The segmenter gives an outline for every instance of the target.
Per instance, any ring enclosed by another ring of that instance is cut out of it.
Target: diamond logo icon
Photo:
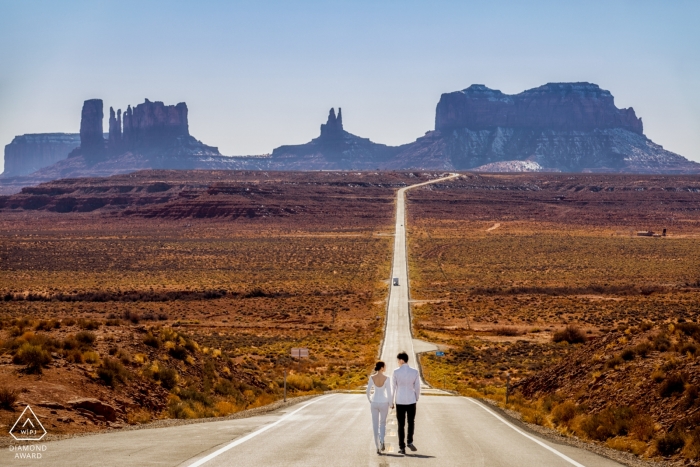
[[[9,432],[14,439],[18,441],[40,441],[47,433],[40,421],[29,405],[28,404]]]

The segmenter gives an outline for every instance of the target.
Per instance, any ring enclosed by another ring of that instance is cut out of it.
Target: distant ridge
[[[55,134],[17,136],[5,149],[6,172],[0,186],[0,193],[16,193],[21,187],[59,178],[109,175],[145,169],[308,170],[470,170],[485,167],[501,171],[541,170],[546,171],[669,174],[700,174],[700,165],[665,149],[644,136],[642,121],[632,108],[620,109],[615,106],[613,94],[590,82],[550,83],[512,96],[476,83],[461,91],[443,94],[437,104],[434,129],[412,143],[394,147],[376,143],[344,130],[342,110],[331,108],[326,123],[321,125],[319,136],[305,144],[280,146],[267,155],[239,157],[224,157],[216,147],[206,145],[189,134],[187,104],[167,105],[149,100],[125,111],[109,109],[109,134],[102,135],[103,103],[99,98],[85,101],[81,116],[80,145],[65,158],[65,148],[76,143],[74,135],[64,135],[64,141],[52,143],[57,149],[49,155],[41,155],[46,145],[22,143],[30,136],[38,140],[57,140]]]

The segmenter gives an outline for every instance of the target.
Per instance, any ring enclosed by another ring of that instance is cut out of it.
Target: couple
[[[371,404],[372,422],[377,454],[381,454],[385,450],[384,439],[386,427],[386,421],[389,409],[395,406],[398,420],[399,453],[405,455],[406,441],[409,449],[416,452],[417,448],[413,444],[414,424],[416,409],[416,404],[420,395],[420,379],[418,371],[408,366],[408,356],[406,352],[400,352],[397,356],[399,368],[395,369],[391,378],[385,376],[386,366],[382,360],[376,363],[373,374],[369,378],[367,389],[367,396]],[[404,426],[408,417],[408,435],[406,440]],[[374,388],[373,397],[370,391]]]

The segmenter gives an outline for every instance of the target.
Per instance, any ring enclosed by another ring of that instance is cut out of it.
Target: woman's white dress
[[[372,420],[375,443],[378,450],[384,442],[386,427],[386,422],[389,409],[393,401],[391,378],[387,377],[382,386],[377,386],[372,376],[370,376],[367,386],[367,397],[371,405]]]

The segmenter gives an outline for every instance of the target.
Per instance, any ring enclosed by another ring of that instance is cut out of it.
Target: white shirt
[[[401,405],[408,405],[416,403],[418,401],[420,394],[420,380],[419,373],[416,369],[412,368],[407,364],[405,364],[394,370],[392,380],[395,398],[395,403]]]
[[[387,377],[382,386],[377,386],[372,376],[370,376],[367,386],[367,396],[369,401],[372,402],[391,403],[393,398],[391,378]],[[370,392],[373,387],[374,389],[374,395],[372,398]]]

